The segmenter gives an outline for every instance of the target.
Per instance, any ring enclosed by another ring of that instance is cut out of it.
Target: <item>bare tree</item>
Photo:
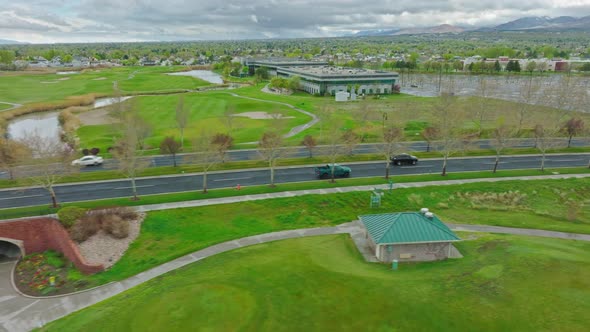
[[[146,146],[144,141],[152,135],[153,128],[151,124],[149,123],[135,111],[136,108],[133,102],[130,104],[131,112],[137,113],[132,117],[135,117],[134,123],[134,127],[133,127],[136,132],[137,143],[137,147],[141,150],[145,150]]]
[[[188,110],[184,107],[184,96],[180,95],[177,103],[175,117],[177,126],[180,132],[180,147],[183,148],[184,146],[184,130],[188,124],[189,118],[189,114]]]
[[[463,118],[458,112],[455,106],[457,97],[451,92],[443,92],[434,105],[435,116],[436,116],[438,122],[436,126],[439,130],[440,135],[440,139],[438,142],[438,150],[443,157],[442,176],[446,176],[448,159],[452,155],[462,149],[464,145],[459,135],[460,128],[463,122]]]
[[[317,143],[315,140],[312,135],[306,135],[303,140],[301,144],[305,146],[308,150],[309,154],[309,158],[313,158],[312,151],[317,145]]]
[[[554,116],[556,123],[562,123],[565,117],[572,113],[572,112],[586,108],[589,103],[587,89],[583,83],[581,82],[579,77],[574,77],[568,74],[569,75],[562,75],[559,82],[551,85],[551,88],[544,91],[545,100],[545,104],[555,108],[556,112]]]
[[[143,169],[148,166],[148,162],[140,158],[137,149],[139,146],[138,127],[142,126],[142,120],[139,116],[137,110],[131,109],[126,111],[123,120],[123,131],[113,150],[113,155],[118,161],[118,165],[119,171],[131,181],[132,197],[133,201],[139,199],[137,191],[136,178],[141,171]],[[134,103],[129,106],[134,108]]]
[[[577,118],[572,118],[567,121],[563,126],[562,130],[567,134],[568,138],[568,142],[567,147],[570,148],[572,139],[573,137],[578,135],[584,132],[584,121],[580,118],[575,117]]]
[[[350,156],[352,156],[354,148],[359,144],[361,139],[359,135],[355,133],[352,129],[346,129],[342,135],[341,136],[342,142],[344,146],[345,150],[345,153]]]
[[[553,126],[537,124],[534,128],[534,135],[537,149],[542,154],[540,170],[544,172],[545,168],[546,154],[549,149],[557,147],[559,143],[554,138],[554,137],[558,130],[554,129]]]
[[[366,141],[368,131],[367,126],[372,118],[375,112],[371,105],[366,101],[361,103],[359,108],[352,113],[353,118],[354,118],[356,123],[361,127],[361,143]]]
[[[502,152],[507,148],[511,146],[512,141],[510,139],[514,134],[513,129],[503,124],[498,126],[493,130],[492,135],[492,139],[490,142],[492,146],[495,151],[495,161],[493,169],[493,173],[497,173],[496,172],[498,168]]]
[[[538,102],[540,89],[541,85],[540,86],[539,78],[535,78],[531,75],[527,80],[522,80],[523,84],[521,86],[519,90],[519,103],[517,112],[518,122],[517,130],[516,135],[520,137],[524,124],[529,120],[530,114],[534,109],[537,102]]]
[[[225,161],[226,154],[230,147],[232,146],[233,142],[233,138],[230,136],[226,134],[222,133],[216,133],[212,138],[212,143],[219,156],[222,163],[226,162]]]
[[[328,161],[331,166],[331,182],[334,183],[335,181],[335,168],[333,165],[337,162],[338,158],[342,156],[343,152],[343,148],[341,142],[341,133],[342,121],[340,120],[334,119],[328,123],[326,139],[326,145],[322,147],[323,155],[327,156]]]
[[[283,141],[281,136],[278,132],[274,131],[268,131],[263,134],[258,144],[258,151],[263,158],[268,164],[270,172],[270,186],[274,187],[274,174],[276,165],[278,160],[282,155],[283,152],[282,147]]]
[[[171,136],[166,136],[162,141],[160,145],[160,153],[165,154],[169,154],[172,156],[173,160],[173,166],[177,168],[176,155],[179,151],[180,152],[182,145]]]
[[[15,177],[15,171],[16,167],[24,162],[31,153],[27,146],[21,142],[13,140],[5,139],[0,137],[0,169],[3,169],[7,171],[10,180],[13,180]]]
[[[492,104],[494,101],[491,97],[493,96],[496,90],[495,82],[487,77],[483,76],[479,76],[477,85],[476,90],[476,94],[478,98],[477,103],[478,105],[472,109],[471,113],[472,117],[472,121],[475,125],[477,129],[477,136],[481,138],[483,127],[484,121],[488,119],[492,110]]]
[[[424,128],[421,133],[421,135],[427,143],[426,152],[430,152],[430,150],[432,143],[440,137],[440,131],[437,127],[431,126]]]
[[[381,146],[381,152],[384,157],[386,162],[385,173],[385,178],[388,179],[390,174],[391,163],[391,159],[396,153],[399,149],[399,143],[403,138],[403,129],[392,125],[387,125],[383,130],[383,143]]]
[[[332,118],[333,108],[330,107],[330,106],[324,105],[320,107],[316,114],[319,120],[320,131],[319,138],[320,143],[324,142],[323,141],[323,132],[325,127],[329,125]]]
[[[57,182],[65,176],[74,173],[80,169],[71,165],[73,158],[73,151],[57,139],[49,139],[45,137],[41,137],[37,132],[24,137],[23,141],[30,153],[29,158],[26,163],[34,167],[38,175],[29,178],[32,184],[37,185],[47,190],[50,195],[52,203],[52,207],[58,207],[58,203],[54,187]]]
[[[203,173],[203,178],[202,189],[203,193],[208,193],[208,172],[216,165],[221,162],[220,156],[218,152],[217,147],[213,142],[213,136],[206,132],[202,132],[197,139],[193,142],[193,151],[197,153],[194,154],[194,161],[200,166]]]
[[[228,135],[232,136],[234,128],[234,123],[236,112],[235,106],[233,105],[229,105],[224,112],[224,116],[226,124],[228,131]]]

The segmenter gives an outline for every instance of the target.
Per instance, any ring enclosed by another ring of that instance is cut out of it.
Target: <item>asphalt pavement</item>
[[[70,202],[122,197],[128,197],[132,196],[131,183],[129,179],[123,179],[59,185],[54,187],[59,202]],[[140,196],[145,195],[201,190],[203,178],[202,174],[187,174],[185,175],[170,175],[136,179],[136,185]],[[208,189],[237,187],[238,183],[241,187],[268,184],[270,179],[270,171],[266,169],[250,169],[246,170],[212,172],[208,174]],[[9,208],[49,204],[50,198],[45,188],[30,188],[6,189],[0,190],[0,208]],[[447,172],[484,171],[491,171],[494,164],[494,157],[449,158]],[[316,180],[314,166],[292,166],[275,169],[275,183],[302,182]],[[394,175],[427,174],[437,174],[441,172],[443,160],[439,159],[424,159],[414,166],[392,166],[390,174]],[[587,166],[590,154],[559,154],[546,156],[545,168]],[[506,156],[501,159],[499,170],[516,169],[540,169],[541,155],[527,155],[525,156]],[[374,162],[346,163],[352,168],[351,178],[358,178],[384,176],[385,172],[385,162]]]

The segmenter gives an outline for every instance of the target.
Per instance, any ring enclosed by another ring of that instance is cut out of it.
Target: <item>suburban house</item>
[[[395,260],[400,262],[409,261],[431,261],[462,257],[452,243],[462,240],[456,235],[437,217],[426,209],[422,209],[421,212],[409,212],[363,215],[358,217],[365,229],[365,236],[378,261],[389,263]]]

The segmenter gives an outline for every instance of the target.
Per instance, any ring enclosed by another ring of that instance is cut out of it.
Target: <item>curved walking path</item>
[[[36,298],[24,296],[15,290],[11,280],[14,262],[0,263],[0,331],[28,331],[52,321],[111,297],[131,288],[168,272],[217,254],[252,245],[286,239],[333,234],[350,234],[358,249],[367,261],[376,261],[372,253],[368,250],[361,227],[355,221],[331,227],[300,229],[275,232],[246,237],[217,244],[178,258],[124,280],[107,284],[93,289],[74,294],[45,298]],[[152,205],[139,207],[140,211],[218,204],[223,204],[246,201],[314,194],[370,190],[375,187],[384,189],[387,185],[348,187],[242,196]],[[499,233],[590,241],[590,235],[540,230],[480,225],[448,224],[451,229],[458,231],[469,231]],[[525,180],[549,178],[586,177],[590,174],[579,175],[558,175],[526,177],[458,180],[395,184],[395,188],[478,182],[501,181],[520,179]]]
[[[23,106],[22,104],[12,103],[8,102],[4,102],[0,101],[0,104],[7,104],[12,106],[6,109],[0,110],[0,112],[4,112],[7,111]]]
[[[284,138],[288,138],[296,135],[312,126],[318,122],[319,122],[319,118],[314,114],[299,108],[287,103],[275,101],[271,101],[257,98],[243,96],[230,92],[226,92],[235,97],[240,98],[269,103],[285,106],[305,115],[311,116],[312,120],[302,125],[297,126],[292,128],[287,134],[283,135]]]

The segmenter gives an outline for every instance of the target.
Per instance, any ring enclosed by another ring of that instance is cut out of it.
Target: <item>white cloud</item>
[[[236,0],[222,1],[198,0],[191,1],[177,0],[33,0],[18,2],[11,0],[0,0],[0,39],[15,39],[32,42],[127,41],[156,40],[303,37],[313,37],[334,36],[365,29],[418,27],[442,24],[468,25],[477,26],[499,24],[525,16],[552,16],[569,15],[578,17],[590,15],[590,0],[498,0],[492,1],[454,0],[328,0],[320,1],[298,0]]]

